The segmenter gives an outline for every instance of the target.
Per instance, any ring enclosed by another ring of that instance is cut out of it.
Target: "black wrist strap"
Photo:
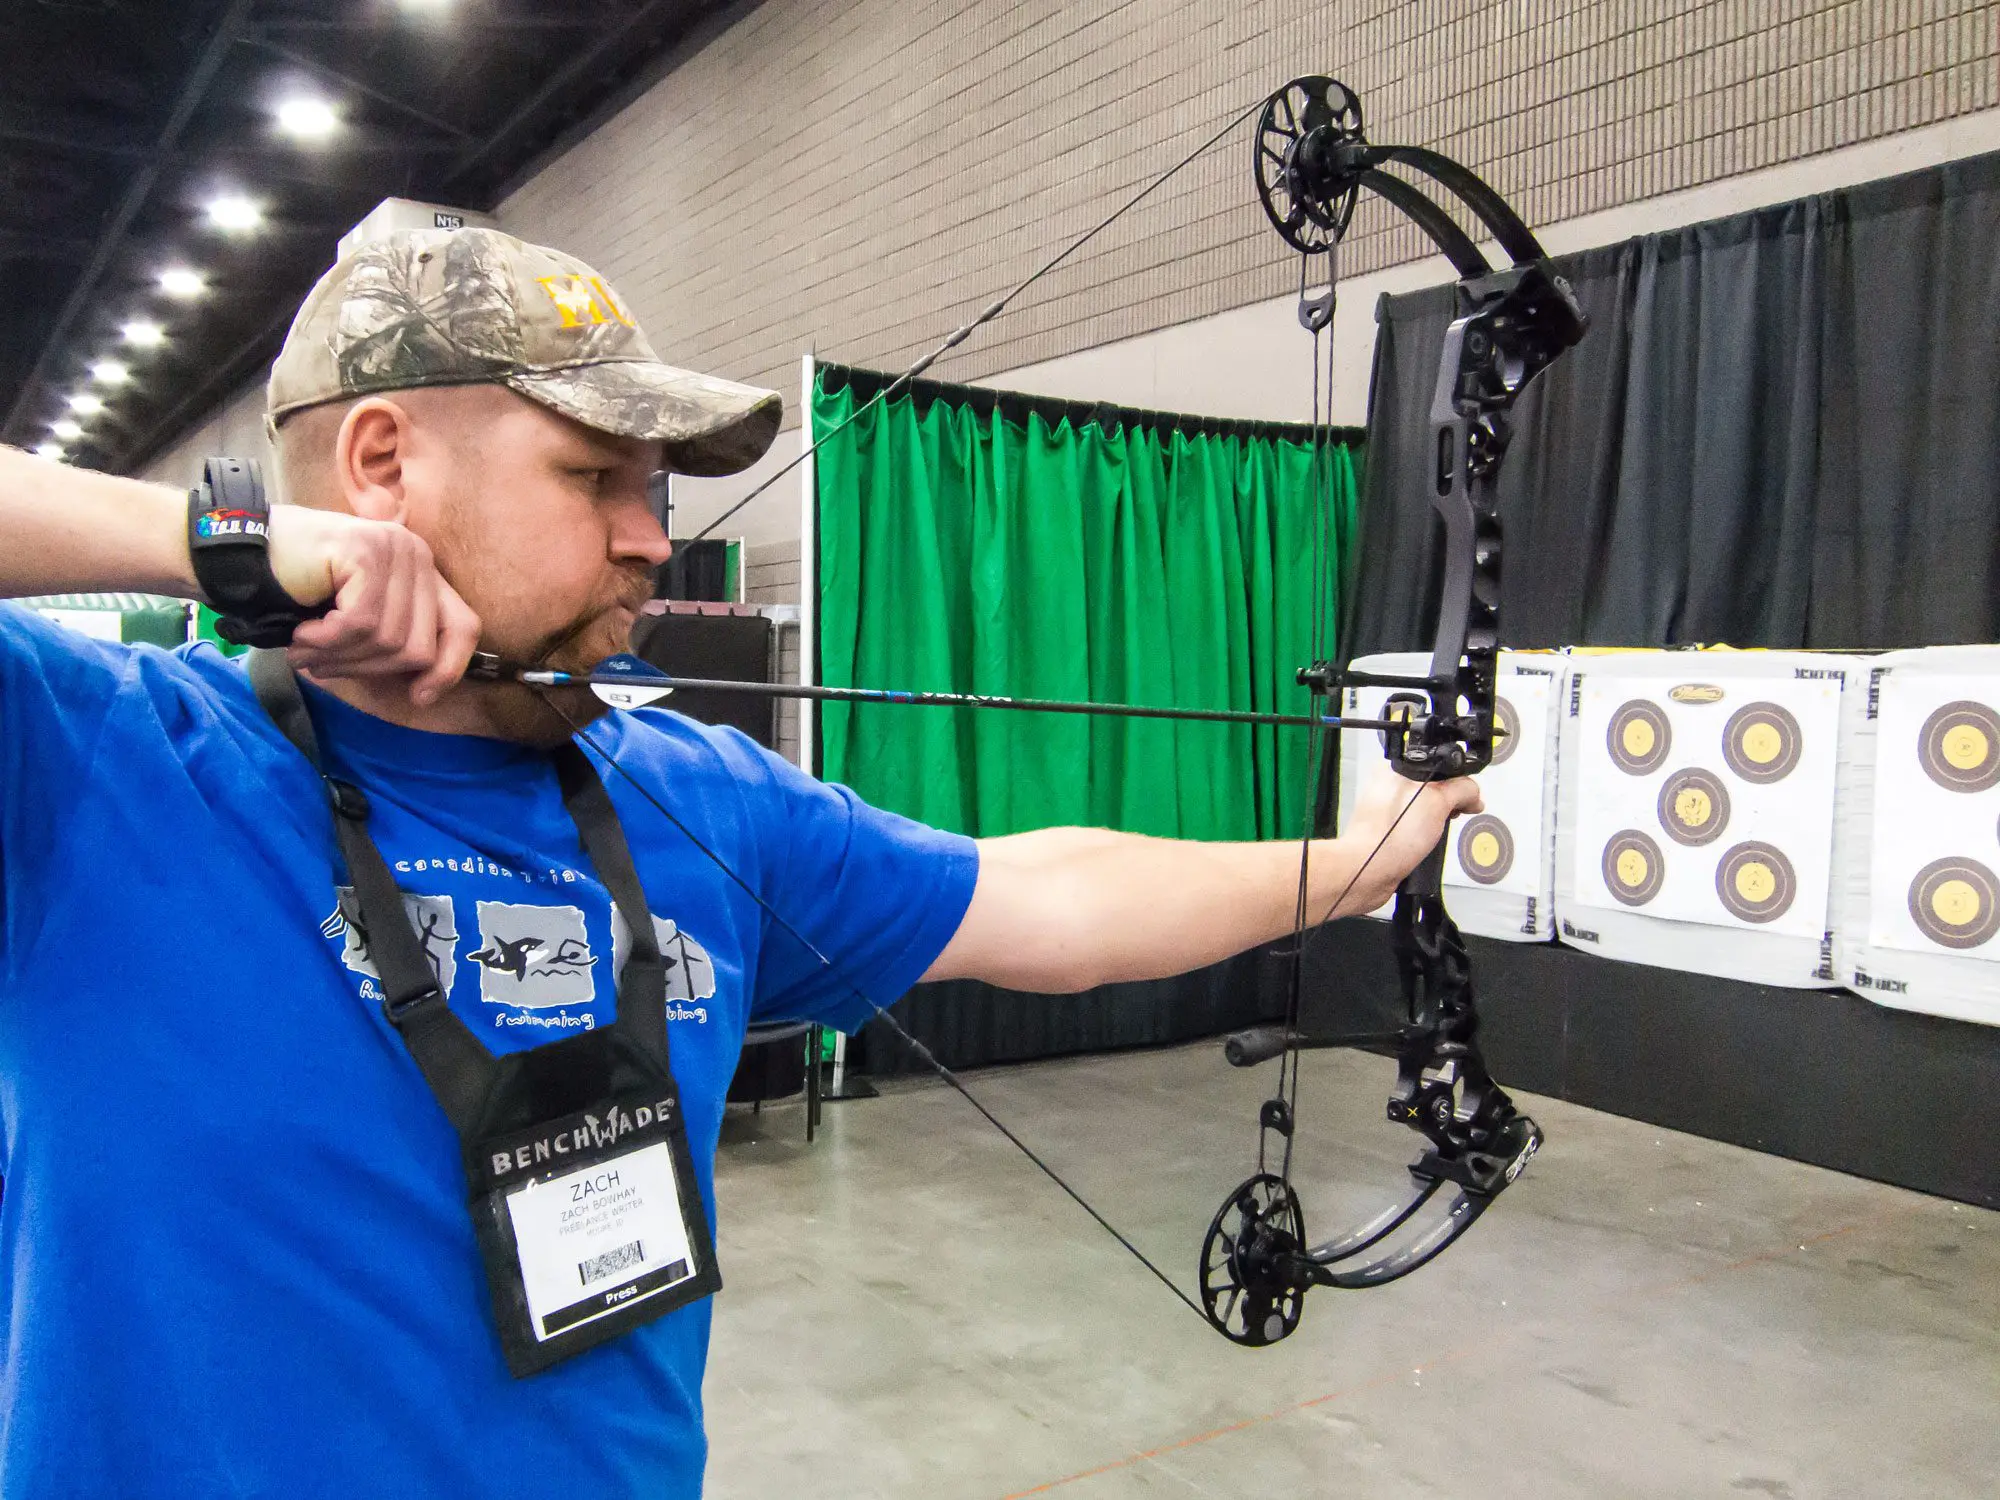
[[[205,461],[201,484],[189,492],[188,543],[193,573],[205,597],[218,612],[217,631],[227,641],[256,647],[279,647],[289,643],[298,624],[327,614],[331,604],[301,605],[281,588],[271,570],[268,555],[269,507],[257,461],[213,456]]]

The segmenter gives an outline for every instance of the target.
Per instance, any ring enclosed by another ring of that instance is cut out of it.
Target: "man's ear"
[[[410,454],[413,426],[409,413],[397,403],[379,396],[359,400],[345,415],[335,440],[334,455],[335,476],[343,499],[352,514],[369,519],[405,522],[408,502],[405,487],[405,467]]]

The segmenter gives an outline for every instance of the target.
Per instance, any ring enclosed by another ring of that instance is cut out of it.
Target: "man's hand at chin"
[[[288,653],[293,664],[316,679],[408,679],[409,702],[423,708],[460,680],[480,635],[481,620],[439,572],[428,543],[400,524],[300,506],[275,508],[270,519],[269,557],[274,576],[291,597],[306,605],[333,599],[329,614],[298,626]]]

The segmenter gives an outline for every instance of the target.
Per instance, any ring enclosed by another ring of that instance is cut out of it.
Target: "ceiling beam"
[[[410,102],[390,94],[262,34],[246,36],[245,41],[258,49],[311,73],[337,88],[349,90],[372,100],[458,142],[470,141],[473,137],[469,131],[433,115]]]
[[[142,161],[97,238],[96,246],[45,340],[0,429],[0,435],[14,430],[46,377],[53,358],[84,309],[92,304],[102,279],[151,194],[163,167],[159,160]],[[206,40],[153,137],[162,152],[174,149],[248,20],[256,0],[232,0],[227,11]]]

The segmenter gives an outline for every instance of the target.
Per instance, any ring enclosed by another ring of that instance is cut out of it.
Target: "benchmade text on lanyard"
[[[618,980],[614,1024],[513,1054],[495,1056],[448,1007],[387,865],[366,830],[367,804],[359,789],[327,774],[294,672],[280,651],[256,651],[249,658],[249,676],[264,710],[326,780],[338,838],[385,996],[384,1009],[460,1138],[472,1216],[505,1359],[514,1377],[528,1376],[719,1290],[721,1283],[669,1060],[664,969],[651,918],[617,815],[598,775],[573,742],[553,754],[565,805],[631,936],[631,954]]]

